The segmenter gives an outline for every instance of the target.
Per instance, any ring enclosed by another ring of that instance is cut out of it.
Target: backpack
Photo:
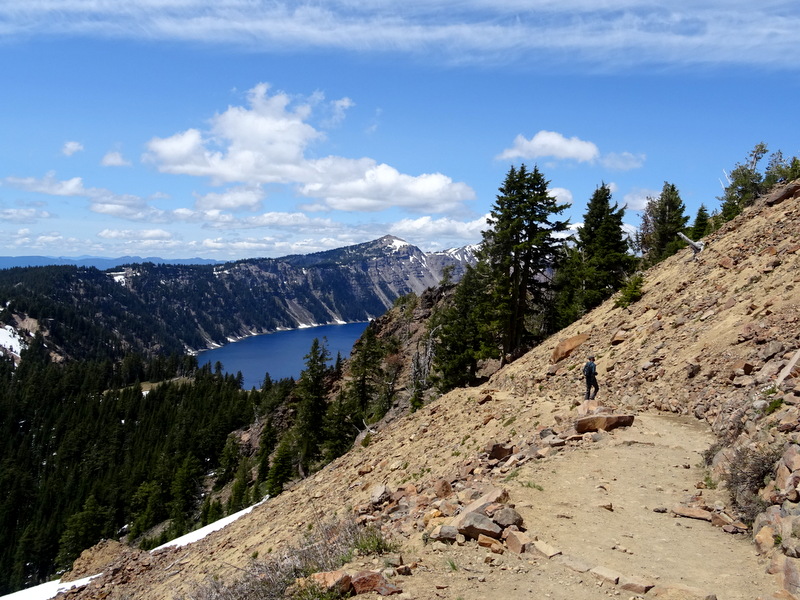
[[[583,372],[584,376],[588,378],[588,377],[593,376],[596,374],[596,367],[594,363],[590,361],[586,363],[583,369]]]

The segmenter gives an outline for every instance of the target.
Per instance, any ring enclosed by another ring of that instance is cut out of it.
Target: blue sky
[[[714,210],[724,177],[760,141],[788,156],[800,155],[797,106],[800,89],[800,5],[791,1],[674,0],[668,8],[640,0],[533,0],[264,2],[257,0],[0,0],[0,255],[200,257],[230,259],[319,251],[394,234],[429,251],[479,242],[487,214],[510,164],[539,165],[559,199],[572,203],[567,216],[579,224],[593,190],[604,181],[612,186],[614,200],[628,206],[625,221],[635,227],[647,196],[657,195],[666,180],[677,186],[692,218],[701,203]]]

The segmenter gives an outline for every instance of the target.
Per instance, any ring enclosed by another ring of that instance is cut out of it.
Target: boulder
[[[452,487],[449,481],[443,478],[436,481],[434,485],[434,492],[437,498],[446,498],[452,495],[453,491]]]
[[[529,552],[534,539],[530,537],[527,533],[519,531],[508,531],[505,541],[506,545],[510,551],[519,554]]]
[[[465,515],[457,528],[458,532],[469,538],[477,539],[479,535],[484,535],[492,538],[499,539],[502,533],[502,529],[489,518],[482,514],[474,512],[470,512]]]
[[[492,520],[502,528],[504,529],[513,525],[519,528],[523,527],[523,517],[513,508],[506,506],[496,511],[492,516]]]
[[[675,515],[683,517],[704,520],[710,522],[712,521],[712,512],[696,507],[689,507],[681,505],[677,505],[671,510]]]
[[[363,594],[371,592],[375,592],[383,596],[403,593],[401,589],[387,581],[381,573],[373,571],[361,571],[352,576],[352,586],[357,594]]]
[[[569,357],[572,352],[590,339],[588,334],[580,334],[561,341],[557,344],[551,356],[551,363],[556,363],[565,358]]]
[[[632,425],[634,421],[634,415],[595,414],[597,415],[591,415],[577,419],[574,423],[575,430],[579,434],[601,430],[608,431],[620,427],[627,427]]]
[[[342,596],[348,595],[352,587],[352,578],[346,571],[340,570],[335,571],[315,573],[309,576],[309,580],[325,591],[330,591]]]
[[[391,492],[386,485],[375,485],[371,490],[370,497],[372,505],[379,505],[387,501],[391,498]]]
[[[439,525],[429,535],[429,540],[439,541],[447,543],[453,543],[457,540],[458,532],[455,527],[448,525]]]

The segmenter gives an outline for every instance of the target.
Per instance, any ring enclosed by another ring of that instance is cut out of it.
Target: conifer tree
[[[456,387],[472,385],[476,379],[478,360],[498,355],[499,337],[491,334],[499,326],[492,320],[493,312],[491,296],[491,281],[487,263],[480,262],[474,267],[468,266],[462,279],[456,286],[449,301],[432,316],[429,326],[431,338],[435,340],[434,358],[435,380],[438,391],[445,392]]]
[[[637,237],[637,246],[643,255],[646,265],[651,266],[676,253],[684,244],[677,235],[678,231],[683,233],[689,218],[684,214],[685,208],[677,188],[673,183],[665,182],[660,195],[656,198],[649,198],[642,216],[642,222]]]
[[[725,221],[729,221],[742,212],[744,208],[751,205],[763,191],[763,177],[758,168],[758,164],[767,152],[767,145],[760,141],[751,151],[745,163],[738,163],[728,176],[728,184],[724,189],[724,194],[719,199],[721,203],[721,218]]]
[[[585,277],[582,306],[584,311],[590,310],[612,295],[622,284],[634,265],[636,259],[628,252],[629,244],[622,227],[625,207],[619,208],[617,204],[611,205],[611,190],[604,182],[594,192],[589,202],[582,227],[578,231],[578,249],[583,258]]]
[[[329,353],[324,343],[315,338],[308,353],[305,357],[305,368],[301,373],[296,392],[299,400],[298,405],[297,419],[295,425],[299,464],[301,475],[305,474],[312,461],[318,457],[323,439],[324,418],[327,410],[326,396],[327,390],[325,381],[327,373],[327,362],[329,358]]]
[[[704,204],[701,204],[695,217],[691,230],[690,238],[694,241],[699,240],[709,233],[711,226],[710,216]]]
[[[519,169],[511,167],[497,195],[488,220],[490,229],[483,233],[482,259],[488,263],[492,278],[492,289],[494,304],[501,323],[502,357],[512,355],[530,341],[544,333],[544,325],[534,323],[534,313],[543,311],[548,300],[552,286],[549,274],[559,243],[555,235],[568,229],[568,221],[559,221],[555,217],[565,210],[567,205],[558,203],[548,190],[549,183],[535,165],[531,172],[523,163]]]

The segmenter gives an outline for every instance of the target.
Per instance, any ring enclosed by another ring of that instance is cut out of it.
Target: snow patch
[[[398,238],[393,238],[388,245],[388,247],[396,251],[401,249],[410,245],[409,243],[405,241]]]
[[[0,597],[4,600],[48,600],[54,597],[61,592],[69,590],[74,587],[80,587],[87,584],[98,575],[95,575],[81,579],[67,582],[55,581],[48,582],[34,587],[28,588]]]
[[[245,515],[249,513],[257,506],[261,505],[269,499],[269,494],[263,499],[255,504],[229,516],[214,522],[202,528],[168,542],[152,550],[151,552],[169,547],[181,547],[200,540],[213,532],[221,529]]]
[[[11,325],[6,325],[2,328],[0,328],[0,346],[1,346],[7,349],[13,354],[19,357],[21,351],[25,346],[18,332]]]
[[[29,588],[0,597],[0,600],[50,600],[63,591],[79,586],[84,586],[101,573],[79,580],[67,582],[53,581]],[[269,499],[269,494],[263,500],[234,514],[219,520],[193,532],[175,539],[150,551],[152,552],[169,547],[181,547],[200,540],[213,532],[221,529],[250,512],[257,506],[261,505]]]
[[[109,272],[108,275],[117,283],[125,287],[127,283],[124,270],[120,272]]]

